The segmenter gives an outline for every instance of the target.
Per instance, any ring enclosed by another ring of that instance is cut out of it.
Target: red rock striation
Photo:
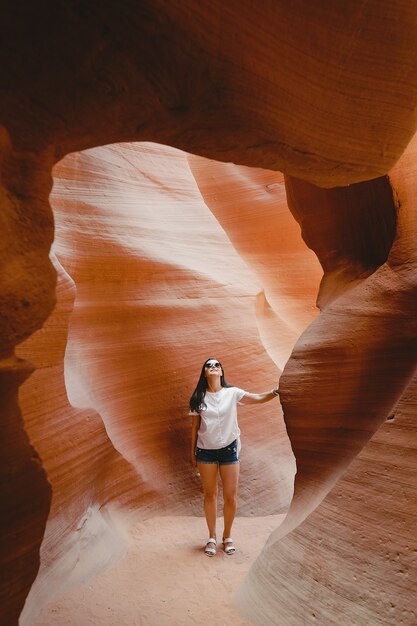
[[[302,223],[304,236],[327,267],[320,295],[323,311],[298,342],[282,378],[282,394],[287,421],[298,464],[295,498],[285,529],[293,528],[313,510],[398,401],[413,373],[415,358],[415,229],[413,146],[394,167],[416,130],[417,74],[415,70],[417,6],[409,0],[338,3],[284,2],[209,4],[147,2],[103,3],[56,3],[48,0],[40,6],[7,1],[2,8],[0,128],[1,170],[0,193],[2,230],[0,303],[1,407],[2,436],[0,454],[6,464],[1,473],[7,507],[3,524],[5,578],[0,591],[1,623],[15,624],[38,567],[38,550],[49,509],[50,487],[23,429],[16,391],[31,367],[14,358],[14,348],[42,326],[53,308],[56,272],[48,258],[54,226],[48,201],[52,165],[71,152],[120,141],[155,141],[213,159],[283,171],[287,177],[292,208]],[[267,338],[276,320],[271,285],[267,285],[267,302],[258,298],[259,330]],[[377,236],[365,257],[358,230],[364,227],[354,206],[359,199]],[[107,428],[127,458],[135,453],[125,430],[109,419]],[[255,325],[238,327],[233,307],[234,346],[255,335]],[[232,222],[231,237],[244,255],[245,242]],[[388,171],[398,215],[396,227],[386,179]],[[81,381],[71,390],[79,400],[89,391]],[[195,174],[210,196],[210,185],[203,170]],[[347,187],[343,190],[324,192],[310,185]],[[323,219],[307,220],[319,202]],[[356,232],[352,246],[336,233]],[[328,218],[337,212],[339,201],[343,203],[343,221]],[[102,449],[111,449],[97,421]],[[280,353],[282,346],[268,338],[267,348]],[[254,270],[261,276],[261,255],[255,255]],[[88,302],[90,286],[80,291],[81,301]],[[149,345],[156,339],[144,323]],[[93,399],[102,406],[105,389]],[[323,224],[323,236],[316,232],[314,222]],[[264,600],[267,614],[276,601]],[[75,343],[72,352],[87,360]],[[160,344],[170,338],[164,326]],[[283,275],[279,276],[279,292],[284,293]],[[402,614],[403,621],[413,623],[411,614]],[[115,263],[105,266],[111,278]],[[99,336],[92,337],[90,346],[97,346]],[[332,253],[343,239],[342,250]],[[116,465],[125,461],[114,455]]]
[[[416,428],[415,421],[417,389],[417,378],[413,379],[395,410],[395,418],[387,420],[350,465],[348,470],[317,509],[297,528],[277,542],[273,534],[238,593],[238,603],[246,615],[256,624],[272,623],[298,626],[301,613],[305,624],[327,624],[347,623],[362,626],[373,624],[389,625],[399,623],[413,626],[416,622],[416,608],[414,586],[416,570],[415,513],[417,508],[416,469]]]
[[[287,426],[297,464],[294,498],[285,522],[273,535],[240,594],[240,601],[253,621],[260,624],[279,614],[278,624],[298,624],[294,606],[299,603],[306,606],[305,622],[333,624],[337,620],[356,624],[393,623],[415,624],[417,617],[412,592],[407,581],[413,579],[416,567],[414,521],[416,506],[416,431],[411,418],[415,406],[416,380],[407,388],[416,370],[417,304],[417,212],[414,204],[417,143],[416,137],[387,179],[336,190],[316,190],[296,181],[289,180],[289,203],[302,223],[305,239],[317,248],[327,270],[322,285],[323,312],[300,337],[281,377],[281,397]],[[362,225],[359,245],[338,245],[336,256],[330,244],[327,256],[311,215],[325,198],[328,205],[342,195],[341,214],[327,222],[329,243],[342,236],[337,227],[344,222],[343,207],[349,210],[349,195],[356,203],[362,189],[368,200],[367,209],[356,216],[357,226]],[[318,505],[376,431],[388,418],[388,422],[373,438],[321,507],[296,530],[289,535]],[[374,240],[379,238],[378,255],[370,254],[365,264],[361,242],[369,228]],[[286,580],[283,585],[265,579],[264,564],[273,564],[276,580]],[[391,248],[388,244],[392,239],[395,224],[396,235]],[[250,604],[255,595],[258,604]]]
[[[64,374],[64,355],[67,345],[68,323],[73,310],[75,285],[54,257],[54,264],[58,272],[57,305],[44,327],[19,347],[19,354],[30,355],[38,367],[28,382],[21,388],[19,398],[25,421],[25,429],[41,458],[53,490],[52,504],[41,552],[41,569],[20,618],[19,624],[30,624],[41,607],[63,589],[70,588],[108,566],[123,554],[126,546],[126,520],[124,526],[114,507],[115,498],[127,510],[135,505],[138,491],[143,495],[143,507],[148,507],[152,497],[151,489],[140,480],[131,467],[117,452],[109,440],[100,416],[92,408],[78,409],[68,402]]]
[[[288,210],[284,182],[282,174],[212,161],[189,155],[188,160],[195,179],[206,203],[226,232],[235,248],[245,262],[256,274],[264,289],[258,297],[256,313],[259,330],[262,340],[275,362],[283,369],[300,334],[318,313],[315,303],[322,270],[315,255],[307,249],[300,236],[300,229]]]
[[[0,441],[1,475],[0,623],[15,624],[39,566],[39,551],[49,510],[51,493],[39,456],[30,443],[24,427],[18,400],[18,388],[34,369],[33,363],[15,357],[14,346],[40,327],[51,310],[54,302],[55,275],[48,259],[48,254],[53,234],[52,215],[47,198],[50,187],[50,166],[45,168],[41,156],[38,164],[33,157],[24,155],[19,158],[13,152],[7,133],[3,133],[1,137],[2,159],[0,195],[2,244],[0,248],[1,281],[0,286],[0,399],[1,433]]]
[[[50,0],[35,8],[8,1],[4,5],[2,46],[7,64],[2,66],[1,118],[16,151],[39,157],[39,148],[53,148],[49,155],[60,159],[68,152],[120,141],[154,141],[214,159],[282,171],[322,186],[348,184],[386,174],[403,151],[416,129],[417,76],[414,62],[417,37],[417,6],[410,0],[373,0],[366,3],[356,0],[344,6],[327,2],[266,0],[261,4],[231,2],[226,9],[220,0],[196,5],[189,1],[124,2],[123,10],[114,2],[91,3],[88,8],[77,2],[58,4]]]
[[[220,354],[230,381],[254,390],[273,385],[279,373],[261,343],[255,315],[256,301],[261,287],[201,198],[184,153],[154,144],[123,144],[70,155],[55,167],[51,203],[54,208],[56,231],[54,250],[59,279],[57,307],[43,329],[24,344],[19,353],[32,356],[39,369],[22,390],[21,399],[28,433],[42,458],[55,494],[42,549],[42,567],[21,616],[21,625],[30,624],[42,605],[116,561],[126,548],[126,525],[156,514],[201,514],[201,498],[198,480],[190,471],[189,456],[190,421],[186,402],[197,379],[201,363],[209,353]],[[276,403],[264,406],[261,414],[249,406],[240,408],[244,462],[240,506],[241,515],[268,514],[287,509],[292,495],[294,464],[283,421]],[[259,475],[267,477],[259,486]]]
[[[50,503],[50,491],[40,459],[30,443],[22,422],[21,413],[17,405],[17,397],[18,385],[25,380],[32,370],[27,362],[13,358],[4,359],[0,372],[0,389],[2,409],[2,419],[1,492],[1,564],[2,612],[6,619],[5,624],[16,622],[28,592],[28,588],[35,577],[39,566],[39,547],[43,534]]]

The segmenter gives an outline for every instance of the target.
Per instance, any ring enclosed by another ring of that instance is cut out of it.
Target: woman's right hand
[[[191,456],[191,462],[193,466],[193,467],[197,467],[197,462],[195,453],[192,453]]]

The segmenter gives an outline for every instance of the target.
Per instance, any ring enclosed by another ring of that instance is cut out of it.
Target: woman
[[[193,417],[191,449],[191,458],[193,465],[197,465],[201,477],[204,495],[204,511],[209,533],[209,538],[204,550],[207,557],[216,555],[217,482],[219,472],[222,482],[224,502],[224,518],[223,549],[228,556],[235,552],[231,531],[236,512],[237,492],[239,473],[240,432],[237,421],[237,403],[246,404],[265,403],[275,398],[278,394],[278,388],[259,394],[250,393],[227,383],[221,363],[216,358],[210,358],[203,365],[198,383],[190,399],[190,413]]]

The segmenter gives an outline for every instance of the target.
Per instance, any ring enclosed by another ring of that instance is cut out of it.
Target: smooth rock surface
[[[61,4],[47,0],[39,7],[31,7],[9,0],[4,6],[2,48],[7,63],[2,68],[0,116],[16,150],[36,155],[39,148],[54,146],[58,159],[73,151],[121,141],[154,141],[218,160],[281,171],[323,186],[343,185],[384,175],[401,155],[416,129],[417,79],[416,66],[417,36],[417,6],[410,0],[353,1],[345,5],[324,2],[265,0],[259,6],[247,1],[224,4],[218,0],[196,4],[188,0],[141,2],[125,0],[122,8],[113,2],[92,3],[87,7],[76,2]]]
[[[319,294],[323,312],[298,343],[281,382],[286,418],[298,465],[294,503],[283,533],[299,524],[322,499],[393,408],[412,376],[415,363],[415,208],[413,149],[398,161],[416,131],[417,89],[416,54],[417,7],[411,0],[334,3],[289,2],[198,3],[133,2],[115,3],[43,2],[41,6],[8,0],[2,5],[2,36],[0,42],[0,207],[2,242],[0,249],[0,347],[2,382],[0,457],[5,460],[1,480],[6,489],[2,560],[7,565],[0,590],[0,621],[14,626],[39,567],[38,553],[49,511],[50,485],[28,440],[29,422],[37,423],[39,441],[43,440],[42,419],[47,420],[42,386],[27,393],[34,401],[23,426],[16,393],[31,367],[15,359],[14,348],[43,326],[54,306],[56,273],[48,255],[54,235],[49,197],[53,165],[69,153],[122,141],[160,142],[210,159],[283,171],[300,201],[298,216],[306,215],[325,196],[314,187],[344,186],[345,207],[352,207],[355,194],[348,186],[363,181],[369,192],[367,203],[377,196],[375,178],[389,174],[398,215],[395,244],[384,262],[392,231],[387,214],[379,225],[377,205],[371,223],[381,236],[381,223],[388,227],[379,266],[360,255],[357,213],[344,213],[346,240],[355,232],[353,250],[343,243],[338,267],[327,271]],[[257,292],[257,318],[240,324],[234,305],[225,318],[233,329],[230,351],[245,339],[270,372],[271,358],[289,346],[289,334],[282,344],[274,338],[273,326],[277,320],[270,283],[266,301],[261,287]],[[128,399],[115,397],[109,410],[102,404],[112,377],[109,371],[104,383],[90,391],[82,380],[68,386],[69,396],[95,415],[99,403],[111,439],[131,459],[139,441],[131,441],[130,418],[123,425],[111,418],[117,407],[129,403],[134,377],[130,371]],[[307,241],[315,240],[323,260],[342,241],[327,230],[327,219],[337,212],[339,192],[328,194],[317,220],[324,234],[312,238],[311,224],[302,230]],[[64,422],[68,405],[60,372],[58,404],[51,403],[52,414],[61,405]],[[101,449],[110,448],[101,424],[96,421]],[[260,255],[254,261],[255,283],[260,283]],[[144,345],[156,339],[144,322]],[[87,498],[86,506],[75,510],[81,521],[92,500]],[[158,438],[152,427],[145,435],[149,442]],[[195,276],[195,267],[188,276],[188,296]],[[114,454],[114,460],[122,469],[126,461]],[[81,348],[74,343],[72,350],[81,360]],[[170,336],[163,325],[160,343]],[[200,355],[193,352],[189,373]],[[97,347],[99,337],[92,335],[90,347]],[[238,243],[238,232],[233,225],[231,238]],[[90,284],[79,301],[88,301]],[[259,345],[258,331],[265,339],[265,349]],[[96,384],[98,362],[91,370]],[[100,268],[100,259],[94,258],[90,265]],[[75,433],[68,434],[64,453]],[[143,455],[152,467],[152,453]],[[117,268],[120,257],[106,270]],[[178,407],[178,398],[166,405]],[[166,362],[174,363],[172,352]]]
[[[361,247],[351,247],[343,267],[350,268],[356,256],[356,276],[346,280],[346,274],[341,273],[341,285],[334,289],[335,273],[326,285],[326,274],[322,286],[325,305],[321,314],[302,335],[281,377],[281,396],[287,426],[297,463],[294,498],[285,521],[273,534],[239,593],[239,601],[247,617],[256,624],[272,623],[284,626],[299,624],[295,606],[306,606],[303,616],[305,624],[348,622],[355,625],[404,623],[410,626],[416,623],[416,594],[412,584],[417,572],[415,521],[417,484],[417,433],[413,417],[416,405],[416,344],[417,276],[415,182],[417,142],[415,138],[395,168],[389,173],[390,195],[397,207],[396,236],[385,263],[369,274],[359,258]],[[391,213],[388,202],[379,201],[379,207],[386,206],[385,216],[380,210],[373,233],[382,232],[380,227]],[[333,195],[332,191],[310,189],[310,198]],[[297,197],[297,184],[293,184],[290,205]],[[331,493],[319,508],[314,510],[333,486]],[[351,186],[342,193],[357,195]],[[384,425],[365,446],[380,424]],[[335,259],[328,267],[331,276]],[[379,185],[379,181],[370,181],[369,186]],[[305,226],[308,239],[309,228],[307,220]],[[296,384],[302,378],[303,386]]]
[[[357,626],[402,624],[412,626],[417,623],[415,582],[417,567],[417,553],[415,513],[417,509],[417,483],[416,478],[417,432],[415,417],[417,406],[417,377],[405,393],[395,411],[395,418],[387,421],[357,457],[321,505],[294,531],[275,543],[273,533],[238,593],[238,602],[245,616],[253,623],[261,625],[298,626],[301,605],[305,624],[324,624],[332,626],[345,622]]]
[[[69,156],[56,166],[51,201],[55,215],[54,263],[58,272],[57,307],[44,328],[22,345],[18,352],[35,360],[38,370],[23,387],[20,396],[28,433],[41,456],[55,494],[41,553],[42,566],[19,623],[29,625],[43,605],[67,590],[89,580],[119,559],[130,546],[125,531],[135,521],[159,514],[202,514],[200,484],[189,462],[190,421],[187,403],[207,355],[216,353],[223,362],[228,379],[244,388],[260,392],[276,384],[279,373],[259,337],[257,308],[262,286],[237,252],[203,200],[189,168],[185,153],[153,144],[126,144],[99,148]],[[278,401],[259,407],[240,407],[243,446],[239,514],[247,516],[271,514],[288,509],[292,494],[294,463]],[[265,173],[258,170],[258,187],[262,189]],[[305,245],[306,264],[311,257]],[[242,177],[251,174],[243,167]],[[262,196],[256,203],[262,209]],[[253,186],[257,176],[251,173]]]
[[[257,321],[262,341],[277,364],[283,369],[299,336],[318,313],[316,305],[317,289],[323,273],[316,256],[306,246],[300,235],[300,228],[288,209],[284,180],[282,174],[269,171],[255,170],[232,164],[225,164],[190,155],[188,159],[191,169],[205,202],[226,232],[239,255],[255,273],[264,288],[257,301]]]

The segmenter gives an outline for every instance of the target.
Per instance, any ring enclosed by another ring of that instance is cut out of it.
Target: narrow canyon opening
[[[369,450],[359,452],[379,424],[403,380],[403,372],[412,365],[412,343],[406,351],[393,332],[408,332],[395,326],[390,307],[408,296],[401,283],[389,301],[375,307],[410,243],[407,212],[396,206],[389,177],[328,191],[275,172],[213,161],[151,142],[103,146],[68,155],[54,167],[54,185],[50,198],[57,234],[50,254],[58,275],[57,306],[43,328],[19,346],[18,355],[35,363],[38,369],[21,388],[19,397],[27,432],[44,465],[54,493],[41,553],[41,566],[20,618],[20,626],[54,626],[64,619],[73,623],[92,616],[103,624],[130,623],[133,610],[169,625],[175,609],[197,623],[213,617],[207,594],[192,606],[177,601],[179,564],[183,563],[183,584],[199,586],[194,569],[205,533],[199,480],[188,462],[190,427],[187,403],[200,364],[210,354],[221,354],[231,382],[255,391],[274,385],[286,363],[284,391],[291,444],[278,405],[264,406],[261,417],[247,406],[240,411],[243,446],[238,525],[243,541],[242,559],[232,570],[220,561],[216,589],[226,601],[216,609],[218,619],[242,620],[232,602],[232,592],[239,587],[238,602],[247,615],[277,610],[282,600],[273,578],[265,580],[265,559],[271,559],[277,572],[304,541],[304,533],[296,528],[310,515],[304,528],[326,525],[319,513],[311,514],[338,480],[341,497],[350,491],[350,478],[339,479],[350,463],[355,477]],[[404,359],[403,366],[380,393],[380,337]],[[332,589],[332,570],[315,572],[316,561],[306,576]],[[409,426],[408,403],[399,404],[398,436],[401,441]],[[388,449],[391,434],[384,429],[368,444],[371,454],[380,441]],[[300,578],[296,558],[287,586],[296,589]],[[369,349],[361,352],[352,339],[358,331]],[[116,580],[122,582],[127,605],[114,590]],[[295,469],[294,451],[297,461],[297,499],[292,501]],[[319,210],[325,234],[323,239],[314,217]],[[154,593],[161,579],[167,592],[162,597]],[[136,598],[136,577],[146,591]],[[366,389],[357,376],[361,368],[366,372]],[[375,613],[371,598],[366,597],[367,611]],[[250,563],[260,553],[243,585]],[[354,235],[345,240],[347,224]],[[317,293],[323,310],[318,318]],[[258,596],[264,603],[252,609]],[[319,589],[312,605],[320,602]],[[267,540],[268,551],[259,552]],[[291,514],[284,518],[291,501]]]
[[[209,354],[220,354],[231,383],[256,392],[275,385],[298,337],[317,314],[315,299],[322,273],[318,260],[301,239],[300,228],[287,207],[284,180],[280,173],[212,161],[155,143],[112,144],[68,155],[53,168],[54,183],[50,198],[54,214],[56,234],[50,257],[58,273],[57,306],[45,326],[19,348],[19,355],[34,361],[38,369],[21,389],[20,398],[27,431],[45,466],[53,491],[52,507],[41,551],[41,567],[19,622],[28,626],[47,603],[112,567],[132,549],[131,531],[136,525],[161,517],[189,524],[202,515],[201,487],[189,463],[190,421],[187,404],[200,366]],[[258,519],[257,540],[252,545],[251,559],[289,507],[292,495],[295,465],[280,406],[276,403],[259,408],[241,407],[239,419],[243,444],[238,516],[244,525]],[[189,538],[191,545],[200,545],[203,535]]]
[[[153,609],[158,626],[171,625],[180,558],[187,554],[190,586],[207,579],[206,590],[217,598],[216,581],[228,580],[222,591],[230,596],[240,581],[231,576],[260,551],[266,538],[252,523],[259,519],[268,536],[270,513],[291,502],[290,511],[258,556],[236,597],[240,613],[256,625],[415,624],[416,535],[417,287],[417,117],[417,5],[409,0],[354,2],[174,2],[64,2],[22,3],[6,0],[3,11],[0,116],[1,187],[0,378],[2,518],[0,623],[31,626],[47,602],[73,587],[70,609],[88,608],[91,623],[119,625],[127,607],[131,626]],[[199,481],[188,466],[186,401],[209,345],[225,364],[230,382],[257,389],[281,373],[280,394],[297,473],[281,417],[269,412],[240,412],[244,451],[238,535],[250,538],[231,561],[219,559],[211,566],[189,542],[201,529]],[[183,617],[193,624],[213,621],[211,597],[201,606],[198,588]],[[102,581],[107,571],[115,574],[123,589],[109,606],[113,581]],[[62,626],[65,621],[62,605],[54,604],[47,617]],[[151,569],[158,582],[155,595],[146,576]],[[136,563],[145,572],[136,585]],[[127,550],[130,566],[119,569]],[[39,550],[48,517],[39,570]],[[92,581],[101,587],[97,602]]]

